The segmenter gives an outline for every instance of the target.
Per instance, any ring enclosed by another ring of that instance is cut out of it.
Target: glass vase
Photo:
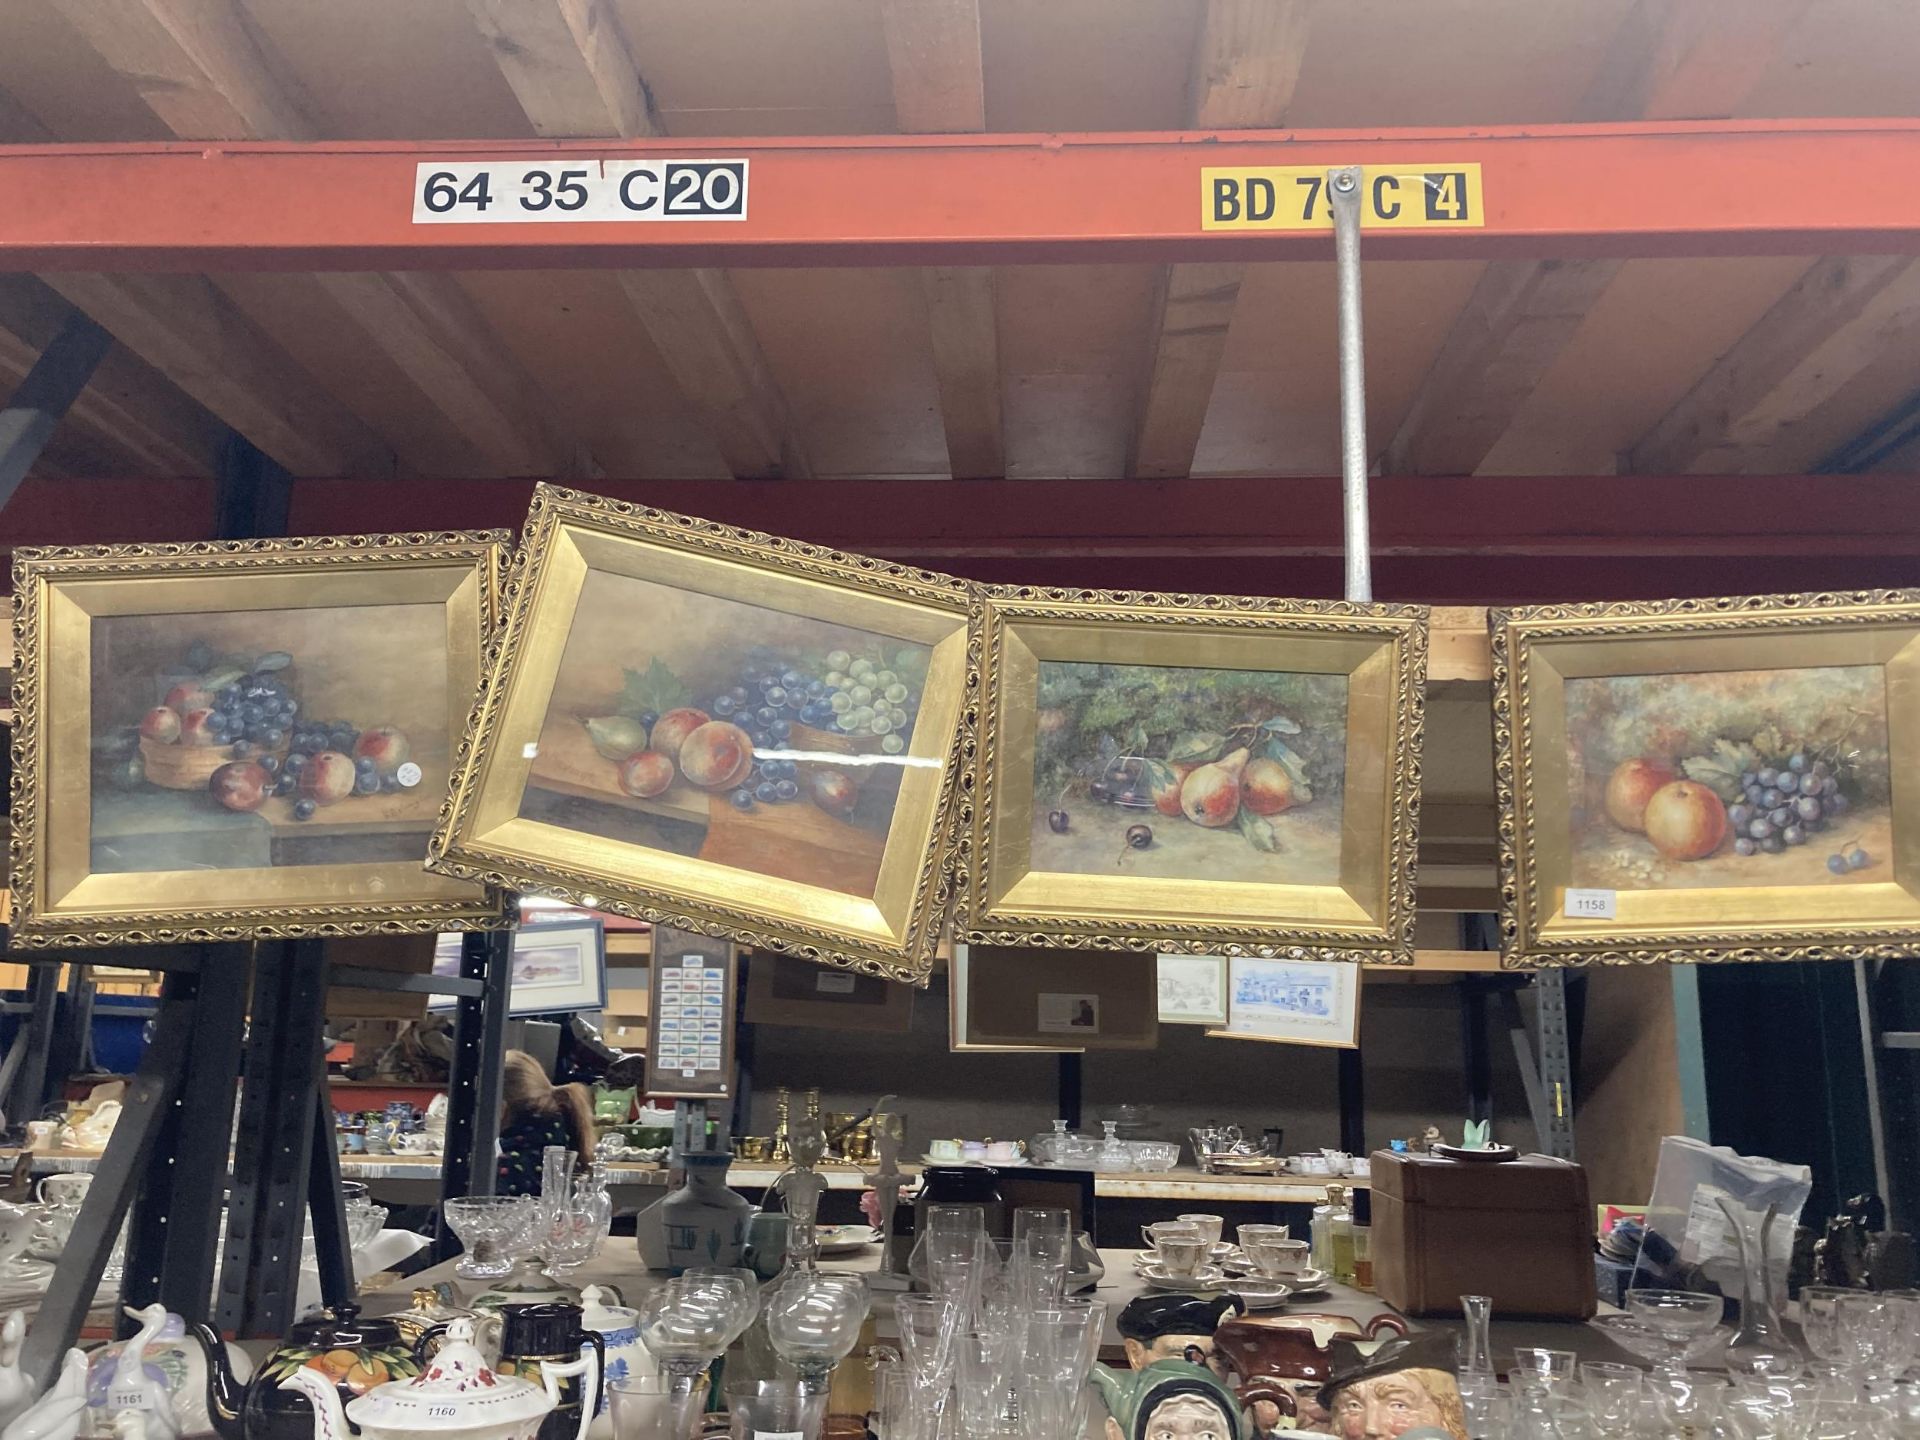
[[[1738,1249],[1742,1281],[1738,1330],[1727,1345],[1726,1360],[1729,1373],[1770,1378],[1793,1378],[1804,1368],[1803,1358],[1788,1337],[1776,1300],[1769,1241],[1779,1206],[1769,1206],[1762,1216],[1743,1206],[1733,1205],[1726,1196],[1714,1197],[1732,1227]]]

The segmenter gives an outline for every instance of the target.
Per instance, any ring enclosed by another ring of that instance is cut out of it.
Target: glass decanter
[[[1727,1345],[1726,1362],[1730,1373],[1790,1380],[1804,1369],[1804,1359],[1788,1337],[1775,1298],[1774,1276],[1769,1253],[1770,1235],[1780,1207],[1770,1205],[1762,1215],[1730,1203],[1727,1196],[1715,1196],[1716,1202],[1732,1226],[1739,1254],[1743,1284],[1737,1331]]]

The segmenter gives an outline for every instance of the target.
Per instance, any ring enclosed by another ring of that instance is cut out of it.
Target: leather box
[[[1470,1162],[1393,1152],[1375,1152],[1371,1158],[1372,1248],[1376,1293],[1403,1313],[1415,1316],[1461,1315],[1461,1294],[1491,1296],[1494,1315],[1585,1320],[1596,1312],[1593,1221],[1585,1171],[1576,1164],[1541,1155],[1527,1155],[1506,1163]]]

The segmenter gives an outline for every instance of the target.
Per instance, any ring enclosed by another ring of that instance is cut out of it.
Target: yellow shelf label
[[[1206,231],[1332,230],[1333,214],[1325,167],[1203,167],[1201,171],[1201,224]],[[1434,228],[1477,228],[1485,226],[1479,163],[1369,167],[1362,173],[1362,229]]]

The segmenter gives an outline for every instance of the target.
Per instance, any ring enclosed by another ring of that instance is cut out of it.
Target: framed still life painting
[[[979,653],[957,856],[957,937],[989,943],[1410,963],[1427,614],[1425,607],[989,587],[980,600]]]
[[[16,552],[12,872],[15,944],[48,947],[495,928],[505,923],[500,897],[480,882],[426,872],[427,845],[446,792],[498,603],[506,533],[483,532],[27,550]]]
[[[545,485],[538,487],[523,533],[523,563],[430,862],[443,873],[556,894],[576,904],[898,979],[923,981],[932,967],[965,679],[968,587],[946,577]]]
[[[1537,607],[1491,611],[1504,961],[1514,966],[1616,962],[1851,958],[1904,955],[1920,943],[1920,797],[1906,781],[1920,771],[1920,590]]]

